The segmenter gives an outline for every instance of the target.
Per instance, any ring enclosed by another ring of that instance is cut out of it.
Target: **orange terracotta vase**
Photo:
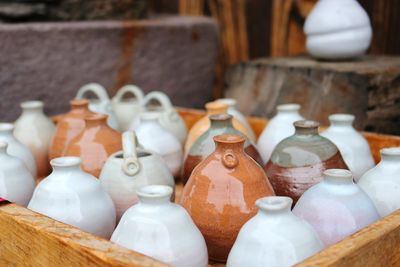
[[[64,156],[67,148],[71,141],[82,132],[85,127],[85,116],[95,113],[90,112],[88,108],[89,101],[82,99],[82,100],[75,99],[70,101],[71,110],[67,113],[61,116],[57,123],[56,128],[49,149],[49,160],[59,157]]]
[[[245,137],[238,135],[219,135],[214,137],[216,146],[215,151],[197,166],[193,171],[182,193],[181,204],[188,212],[206,240],[210,259],[223,262],[227,259],[229,252],[232,247],[241,227],[252,217],[256,214],[257,210],[255,204],[256,200],[262,197],[275,195],[272,187],[262,168],[250,157],[245,153],[244,149]]]
[[[121,134],[111,128],[107,124],[107,115],[101,114],[95,114],[93,115],[89,115],[85,117],[85,128],[79,135],[72,140],[66,151],[66,156],[79,156],[82,160],[82,169],[98,178],[102,168],[109,156],[114,153],[122,149]]]
[[[194,143],[202,134],[208,130],[210,126],[209,115],[218,114],[227,114],[228,108],[229,108],[228,104],[216,101],[214,102],[210,102],[205,105],[206,110],[207,114],[193,125],[190,130],[188,134],[184,148],[184,154],[186,155],[191,147]],[[246,129],[237,119],[233,118],[232,123],[235,129],[239,130],[239,131],[247,136],[249,136]],[[254,141],[256,140],[251,140]]]

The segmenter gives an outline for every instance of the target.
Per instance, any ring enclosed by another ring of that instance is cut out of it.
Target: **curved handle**
[[[109,101],[109,97],[106,90],[102,85],[95,83],[90,83],[81,87],[78,91],[76,97],[76,99],[84,99],[85,94],[89,92],[93,92],[97,97],[99,99],[102,101]]]
[[[136,155],[137,139],[135,133],[131,131],[127,131],[122,134],[123,155],[123,160],[122,169],[125,174],[129,176],[132,176],[139,172],[140,168],[140,165]]]
[[[230,169],[235,168],[238,164],[239,162],[237,156],[235,156],[233,151],[229,149],[223,153],[222,160],[222,162],[224,166]]]
[[[160,91],[154,91],[149,93],[144,97],[143,102],[143,106],[146,107],[151,100],[157,100],[160,104],[163,109],[168,111],[169,110],[173,109],[173,107],[169,98],[166,94]]]
[[[142,90],[137,86],[133,85],[126,85],[122,87],[121,87],[113,98],[112,101],[116,103],[121,101],[122,97],[126,94],[128,93],[132,93],[140,104],[143,100],[144,95],[143,94]]]

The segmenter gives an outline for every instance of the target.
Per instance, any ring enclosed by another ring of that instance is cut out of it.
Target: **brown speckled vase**
[[[83,170],[97,177],[99,177],[102,168],[109,156],[114,153],[122,149],[122,145],[121,134],[108,126],[107,123],[107,115],[101,114],[95,114],[93,115],[89,115],[85,117],[85,129],[76,137],[72,140],[66,151],[66,156],[77,156],[81,158],[82,162],[81,166]]]
[[[67,113],[61,116],[57,123],[56,128],[49,149],[49,160],[59,157],[64,156],[67,148],[72,139],[79,135],[85,127],[85,122],[84,117],[90,114],[95,114],[89,111],[88,107],[89,101],[83,99],[81,100],[75,99],[70,102],[71,110]]]
[[[227,114],[214,114],[216,115],[209,115],[210,125],[209,129],[198,138],[191,147],[188,153],[185,158],[184,163],[182,170],[181,180],[186,183],[195,167],[215,150],[215,144],[213,138],[214,136],[223,134],[244,135],[239,131],[234,128],[232,124],[232,116]],[[246,153],[262,166],[263,164],[261,157],[255,145],[246,137],[245,138],[244,149]]]
[[[245,137],[240,135],[219,135],[214,137],[216,147],[214,152],[210,155],[195,168],[183,190],[182,194],[181,203],[191,216],[193,220],[202,233],[206,241],[210,259],[223,262],[226,261],[229,252],[232,247],[240,229],[248,220],[256,214],[257,210],[254,202],[261,197],[274,195],[274,191],[267,178],[262,168],[251,158],[246,154],[243,148],[245,141]]]
[[[293,205],[295,205],[300,196],[309,188],[322,180],[324,171],[328,169],[348,169],[338,149],[332,142],[318,134],[319,122],[303,120],[294,123],[295,129],[295,134],[281,141],[275,148],[269,161],[264,168],[267,174],[275,191],[278,196],[290,196],[293,200]]]

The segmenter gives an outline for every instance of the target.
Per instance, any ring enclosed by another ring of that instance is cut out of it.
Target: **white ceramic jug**
[[[331,126],[325,131],[321,135],[332,141],[338,148],[345,162],[353,174],[355,181],[358,181],[365,172],[375,166],[368,142],[363,136],[354,129],[352,125],[356,116],[349,114],[334,114],[329,116]]]
[[[112,109],[112,105],[109,97],[107,92],[105,88],[99,84],[95,83],[90,83],[81,87],[77,92],[76,99],[84,99],[89,92],[93,93],[96,97],[96,99],[89,99],[89,109],[93,112],[100,113],[108,115],[107,124],[112,128],[119,131],[119,126],[114,112]]]
[[[50,167],[48,153],[50,142],[55,130],[55,125],[43,112],[43,101],[27,101],[22,103],[21,102],[22,113],[21,115],[14,124],[14,136],[23,144],[30,149],[36,162],[37,176],[40,177],[44,177],[49,174],[51,168]]]
[[[50,161],[54,171],[47,177],[39,183],[28,206],[29,209],[70,225],[74,226],[88,232],[104,238],[110,238],[116,224],[116,213],[114,205],[110,197],[101,185],[97,178],[89,174],[82,171],[80,167],[82,160],[78,157],[59,157]]]
[[[380,150],[381,160],[377,166],[364,174],[359,181],[358,184],[368,195],[374,203],[379,213],[382,217],[386,216],[396,210],[400,208],[400,147],[393,147],[389,148],[385,148]]]
[[[138,198],[136,194],[136,190],[141,187],[147,185],[166,185],[175,188],[175,184],[174,179],[163,159],[158,155],[144,149],[139,145],[134,132],[124,132],[122,137],[123,141],[123,150],[113,154],[109,157],[102,170],[100,176],[100,180],[103,186],[111,197],[115,205],[117,213],[117,220],[119,220],[125,211],[130,207],[138,202]]]
[[[259,210],[256,216],[249,220],[241,229],[228,257],[227,267],[239,267],[243,266],[262,267],[266,266],[273,267],[289,267],[322,250],[323,245],[313,228],[305,221],[295,216],[291,211],[292,199],[288,197],[283,197],[273,196],[271,197],[265,197],[257,200],[256,205]]]
[[[304,120],[304,119],[299,113],[300,105],[296,104],[285,104],[277,106],[277,113],[269,122],[262,132],[258,140],[257,147],[265,165],[270,158],[275,147],[279,142],[288,137],[294,134],[295,130],[293,124],[295,121]]]
[[[23,162],[19,158],[12,156],[7,153],[7,143],[0,141],[0,197],[9,201],[25,207],[27,206],[32,196],[32,194],[35,188],[35,181],[32,175],[28,170]]]
[[[122,131],[126,131],[129,129],[131,122],[135,120],[139,115],[141,111],[141,107],[143,99],[143,94],[142,90],[138,87],[134,85],[126,85],[120,88],[116,94],[112,99],[112,106],[116,116],[120,130]],[[134,98],[123,98],[126,94],[130,94],[134,96]]]
[[[306,44],[307,50],[313,57],[332,60],[354,58],[366,53],[370,45],[372,37],[372,29],[368,15],[357,0],[319,0],[307,17],[304,26],[304,31],[307,37]]]
[[[208,259],[206,243],[202,235],[185,209],[179,205],[169,202],[173,189],[167,186],[156,185],[141,187],[137,192],[140,202],[126,211],[112,236],[111,241],[120,245],[151,257],[175,267],[204,267],[208,266]]]

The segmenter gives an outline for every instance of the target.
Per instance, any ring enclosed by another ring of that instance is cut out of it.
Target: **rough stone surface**
[[[159,90],[166,92],[172,99],[174,104],[189,107],[201,107],[212,98],[214,70],[218,46],[218,31],[216,23],[211,19],[203,17],[168,17],[156,19],[127,22],[82,22],[60,23],[43,23],[0,25],[0,90],[2,97],[0,108],[0,120],[9,121],[16,119],[20,113],[19,102],[32,99],[44,100],[46,107],[46,111],[52,115],[68,110],[69,100],[73,98],[80,86],[90,82],[98,82],[107,88],[110,96],[114,95],[117,89],[126,84],[132,83],[141,87],[144,91]]]

